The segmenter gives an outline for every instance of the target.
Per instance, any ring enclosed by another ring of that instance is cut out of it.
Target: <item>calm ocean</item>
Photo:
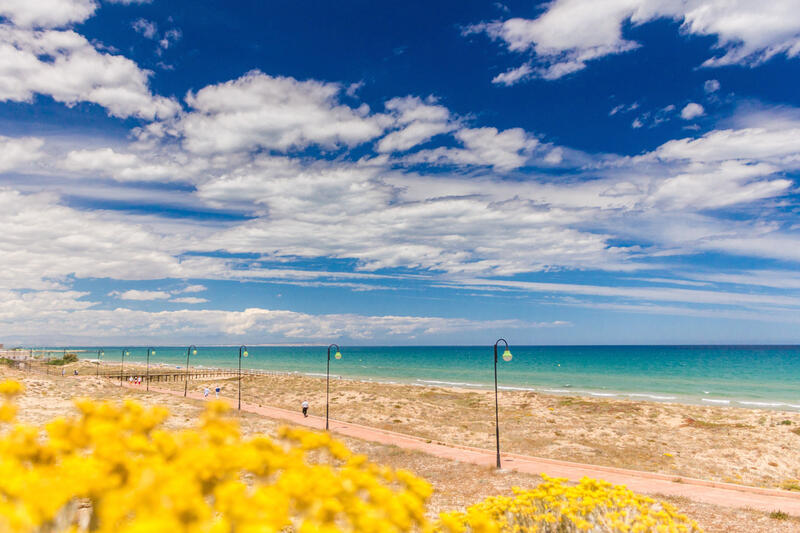
[[[795,410],[800,410],[800,346],[611,346],[555,347],[512,346],[513,359],[510,363],[499,360],[498,371],[501,388],[604,397]],[[342,346],[342,360],[331,359],[331,374],[348,378],[423,385],[491,388],[493,382],[492,347],[352,347]],[[249,347],[249,357],[243,360],[243,368],[300,373],[324,377],[326,358],[326,347]],[[192,366],[237,368],[238,347],[198,347],[198,353],[190,359]],[[177,347],[155,347],[156,353],[151,362],[181,366],[185,363],[186,349]],[[121,347],[104,347],[104,361],[119,363]],[[145,349],[137,346],[126,360],[145,362]],[[74,347],[93,351],[79,354],[85,358],[95,358],[96,349]]]

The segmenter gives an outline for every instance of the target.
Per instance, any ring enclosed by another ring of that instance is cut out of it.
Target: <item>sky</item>
[[[637,0],[521,2],[289,2],[180,0],[0,0],[0,344],[23,345],[339,343],[357,345],[492,344],[500,335],[513,344],[677,344],[800,343],[800,21],[798,0]]]

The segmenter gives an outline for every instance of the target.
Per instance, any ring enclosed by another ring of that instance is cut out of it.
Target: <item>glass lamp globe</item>
[[[511,361],[512,359],[512,355],[509,349],[507,349],[503,352],[502,356],[503,360],[507,362]]]
[[[335,359],[337,359],[337,360],[342,358],[342,356],[341,352],[337,350],[337,352],[335,354]]]
[[[243,354],[244,357],[248,357],[249,353],[248,355],[248,351],[244,351]]]
[[[193,355],[197,355],[197,351],[195,348],[192,352]]]

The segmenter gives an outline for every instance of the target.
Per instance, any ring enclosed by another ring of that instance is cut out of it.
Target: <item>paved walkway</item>
[[[800,517],[800,493],[753,487],[647,472],[569,462],[502,452],[501,457],[504,469],[536,475],[544,473],[552,477],[560,477],[575,481],[585,477],[603,479],[615,485],[623,485],[636,492],[653,495],[683,496],[695,501],[735,508],[750,508],[769,512],[778,510]],[[495,466],[496,452],[492,450],[433,442],[418,437],[367,426],[330,419],[330,430],[341,435],[422,452],[441,458],[487,466]],[[275,407],[251,405],[242,403],[242,410],[297,425],[324,430],[324,417],[310,416],[305,419],[299,411],[291,411]],[[181,396],[183,392],[152,387],[150,391]],[[202,400],[202,395],[198,393],[189,393],[190,398]],[[223,398],[231,403],[236,408],[235,401]]]

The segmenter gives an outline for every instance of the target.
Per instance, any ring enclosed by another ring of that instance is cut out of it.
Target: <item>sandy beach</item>
[[[773,488],[785,488],[800,484],[800,460],[794,452],[800,443],[800,414],[782,411],[553,395],[519,391],[500,391],[501,444],[504,451],[550,458]],[[330,417],[418,436],[441,442],[494,449],[494,392],[482,390],[390,384],[331,378]],[[242,401],[299,410],[302,401],[309,400],[312,414],[325,415],[325,379],[295,374],[246,376],[242,377]],[[237,396],[237,379],[227,378],[191,381],[189,390],[200,391],[207,386],[212,390],[219,384],[223,396],[232,398]],[[184,389],[184,382],[166,382],[158,386]]]
[[[550,396],[504,390],[501,396],[502,445],[505,451],[762,486],[776,487],[794,480],[790,473],[798,473],[798,462],[792,456],[792,440],[800,437],[790,430],[800,426],[800,417],[778,412]],[[331,417],[429,438],[433,441],[493,448],[493,393],[483,391],[392,385],[331,379]],[[25,373],[2,367],[2,375],[23,380],[27,393],[20,399],[21,421],[39,423],[72,412],[72,398],[86,396],[103,399],[135,398],[146,404],[163,404],[170,409],[169,427],[184,427],[195,421],[203,403],[174,396],[122,388],[114,380],[93,377],[94,365],[83,362],[65,367],[66,376]],[[498,473],[491,469],[460,463],[383,445],[345,438],[347,445],[376,461],[411,470],[431,481],[436,489],[431,506],[431,511],[459,508],[493,494],[508,493],[513,486],[534,486],[539,477],[512,472]],[[324,414],[324,379],[296,375],[248,376],[243,379],[243,401],[298,410],[302,399],[308,399],[313,414]],[[759,511],[723,508],[679,498],[667,498],[695,518],[708,531],[792,531],[800,527],[800,521],[792,517],[778,521]],[[236,379],[211,379],[190,381],[190,390],[198,392],[219,385],[224,397],[236,397]],[[272,433],[280,423],[244,412],[239,415],[244,431]],[[158,386],[183,389],[183,382],[168,382]],[[70,375],[77,367],[80,376]]]

